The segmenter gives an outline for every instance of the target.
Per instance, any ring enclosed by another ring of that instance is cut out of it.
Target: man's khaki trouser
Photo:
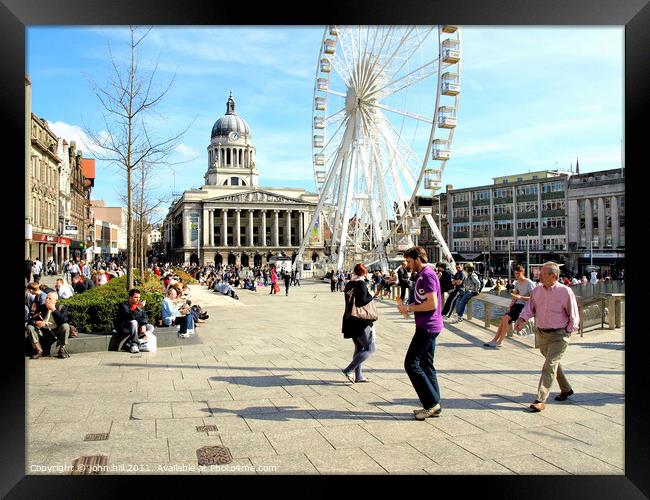
[[[542,354],[546,359],[543,367],[538,389],[537,400],[543,402],[548,398],[549,392],[555,378],[557,379],[561,392],[567,392],[571,390],[571,386],[568,381],[560,365],[560,361],[569,343],[570,335],[564,329],[542,332],[537,328],[536,335],[537,333],[536,343]]]

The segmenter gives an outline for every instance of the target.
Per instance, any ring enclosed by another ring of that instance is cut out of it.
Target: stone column
[[[188,249],[191,245],[190,238],[191,240],[191,231],[190,224],[189,211],[185,210],[183,212],[183,246]]]
[[[254,217],[253,210],[251,209],[247,212],[249,213],[248,232],[248,246],[253,247],[254,245],[254,230],[253,232]]]
[[[215,246],[214,223],[215,225],[215,211],[216,210],[212,209],[209,212],[209,220],[210,230],[209,232],[210,246],[213,247]]]
[[[266,210],[261,210],[261,229],[262,233],[261,238],[261,246],[265,247],[266,245]]]
[[[598,218],[599,245],[600,248],[604,248],[606,243],[606,212],[604,198],[600,197],[598,200],[598,210],[597,214]]]
[[[592,205],[590,199],[585,199],[585,218],[586,240],[586,248],[590,248],[593,237],[593,230],[592,223],[593,225],[592,217],[593,219],[592,210]]]
[[[620,225],[618,205],[618,196],[611,196],[610,203],[611,210],[612,230],[612,246],[615,250],[619,245],[620,240],[619,236],[620,230],[619,224]]]
[[[205,249],[209,244],[209,212],[207,207],[203,206],[201,223],[202,227],[202,237],[200,234],[199,236],[202,240],[201,248]]]
[[[223,217],[222,226],[222,244],[223,248],[228,246],[227,237],[227,227],[228,209],[222,209],[222,219]]]
[[[241,247],[241,223],[240,216],[241,210],[239,209],[235,209],[235,247]]]
[[[273,246],[278,247],[279,247],[279,210],[275,209],[274,212],[274,218],[273,239]]]
[[[285,242],[285,246],[291,246],[291,210],[286,210],[286,221]]]
[[[298,215],[298,234],[297,243],[298,245],[302,244],[302,242],[304,234],[304,224],[303,220],[304,212],[299,210]]]
[[[578,201],[574,199],[570,199],[568,203],[567,218],[568,226],[568,233],[567,248],[569,242],[577,242],[578,245],[580,241],[580,222]]]

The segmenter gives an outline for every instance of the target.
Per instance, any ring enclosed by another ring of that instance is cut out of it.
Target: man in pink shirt
[[[541,273],[541,282],[543,286],[536,286],[531,293],[530,299],[520,315],[514,326],[517,331],[521,330],[523,326],[531,317],[535,317],[537,330],[536,341],[541,352],[546,358],[539,384],[537,398],[530,406],[532,412],[539,412],[545,408],[545,402],[548,397],[551,385],[556,377],[561,390],[560,394],[554,398],[559,401],[564,401],[574,393],[560,365],[560,361],[568,345],[571,333],[579,329],[579,312],[575,295],[570,288],[558,282],[560,271],[559,266],[553,262],[546,262],[542,268]]]

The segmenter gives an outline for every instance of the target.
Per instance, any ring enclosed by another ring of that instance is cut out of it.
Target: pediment
[[[305,202],[299,199],[276,194],[269,191],[256,189],[248,191],[220,196],[204,200],[204,202],[215,202],[238,203],[270,203],[293,204],[304,204]]]

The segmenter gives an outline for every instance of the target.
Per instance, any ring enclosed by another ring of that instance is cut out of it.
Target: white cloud
[[[185,144],[179,144],[175,149],[176,152],[183,156],[190,157],[197,156],[198,152],[192,147]]]
[[[76,125],[71,125],[58,120],[57,122],[48,122],[50,129],[59,137],[63,138],[69,143],[74,140],[77,150],[82,150],[85,156],[95,156],[102,150],[94,145],[82,128]],[[104,134],[104,132],[100,132],[100,136]]]

